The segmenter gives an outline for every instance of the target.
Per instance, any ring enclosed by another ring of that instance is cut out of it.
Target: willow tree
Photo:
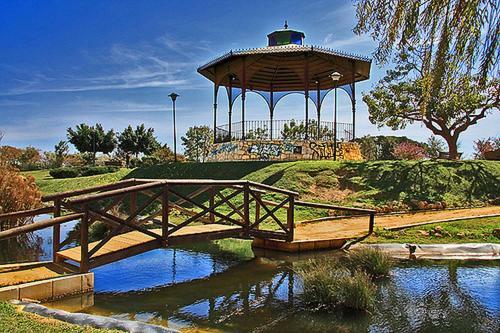
[[[373,58],[381,65],[391,60],[394,53],[401,54],[414,58],[421,78],[423,99],[419,107],[424,112],[432,96],[437,96],[448,72],[457,70],[464,74],[472,75],[478,78],[478,83],[484,88],[487,83],[487,77],[498,76],[500,23],[500,6],[496,0],[359,0],[357,4],[357,15],[358,23],[354,30],[356,34],[369,33],[379,44]]]

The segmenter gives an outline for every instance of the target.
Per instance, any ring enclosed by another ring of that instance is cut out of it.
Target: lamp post
[[[174,144],[173,142],[174,148],[174,162],[177,162],[176,142],[176,130],[175,105],[176,98],[181,96],[175,93],[172,93],[168,95],[171,99],[173,104],[173,128]]]
[[[334,95],[335,99],[334,104],[334,159],[336,162],[337,156],[337,89],[338,83],[340,79],[342,76],[339,72],[335,72],[330,75],[330,76],[332,80],[334,83]]]

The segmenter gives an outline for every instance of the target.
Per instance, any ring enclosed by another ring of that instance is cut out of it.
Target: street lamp
[[[168,95],[171,99],[173,104],[173,127],[174,145],[174,162],[177,162],[176,141],[176,127],[175,108],[175,103],[176,99],[181,95],[179,95],[175,93],[172,93]]]
[[[330,76],[332,80],[334,83],[334,94],[335,98],[334,105],[334,159],[336,162],[337,156],[337,89],[338,83],[342,76],[343,75],[337,72],[333,72]]]

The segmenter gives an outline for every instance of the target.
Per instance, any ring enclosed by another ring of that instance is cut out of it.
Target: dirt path
[[[368,227],[368,217],[358,217],[345,219],[311,223],[306,223],[298,225],[295,232],[295,240],[323,239],[355,237],[361,235],[366,234]],[[450,210],[427,212],[420,212],[404,214],[380,216],[375,218],[375,227],[382,228],[388,228],[425,222],[465,217],[474,217],[483,215],[500,214],[500,206],[495,206],[491,207],[487,207],[467,209]]]

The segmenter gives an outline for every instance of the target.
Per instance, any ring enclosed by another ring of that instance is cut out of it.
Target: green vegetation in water
[[[351,251],[343,258],[338,259],[332,258],[326,258],[314,260],[310,260],[296,269],[302,280],[303,290],[300,296],[307,308],[314,310],[331,310],[338,309],[356,311],[364,311],[373,307],[376,295],[376,286],[372,280],[381,277],[388,276],[394,264],[393,260],[385,253],[377,249],[359,249]]]
[[[370,309],[374,304],[376,288],[369,275],[361,270],[351,271],[334,260],[324,259],[322,260],[310,261],[296,270],[302,280],[303,289],[300,295],[301,299],[307,308],[314,311],[327,311],[338,309],[360,311]]]
[[[177,248],[199,252],[204,252],[216,255],[219,258],[234,259],[242,261],[247,260],[254,258],[254,254],[251,245],[252,240],[233,239],[223,239],[204,242],[196,242],[184,244],[176,247]]]
[[[0,302],[0,332],[23,333],[28,332],[32,333],[53,332],[70,333],[74,332],[97,333],[103,332],[110,333],[117,333],[122,331],[112,330],[97,329],[87,326],[79,326],[66,323],[53,319],[45,318],[37,315],[18,311],[13,305],[5,302]]]
[[[367,273],[371,278],[379,278],[388,276],[392,267],[394,266],[394,260],[389,256],[378,249],[368,248],[362,248],[350,251],[349,251],[343,259],[345,266],[350,268],[359,269]]]
[[[439,223],[417,226],[401,230],[395,231],[380,229],[375,229],[374,233],[363,242],[369,243],[418,243],[423,244],[438,243],[475,243],[479,242],[496,243],[500,243],[500,217],[489,217],[487,218],[481,218],[462,220],[454,222]]]

